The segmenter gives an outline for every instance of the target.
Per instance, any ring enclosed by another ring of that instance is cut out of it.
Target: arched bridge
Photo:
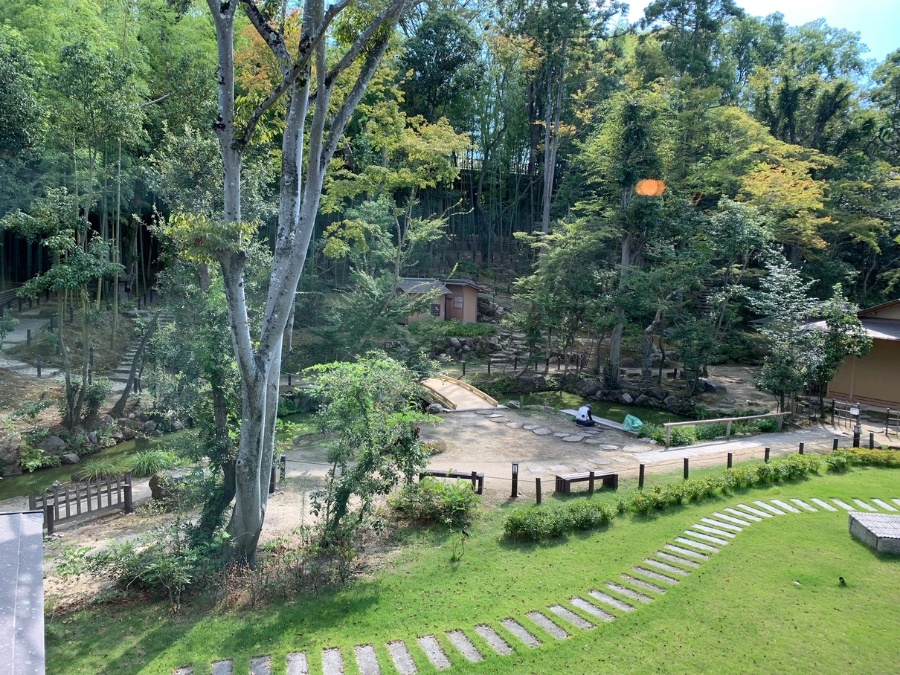
[[[426,379],[422,385],[431,392],[435,400],[448,410],[459,411],[481,410],[498,407],[497,401],[485,393],[469,384],[447,376]]]

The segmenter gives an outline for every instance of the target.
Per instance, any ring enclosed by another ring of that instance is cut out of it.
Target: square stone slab
[[[853,512],[849,514],[849,529],[850,533],[868,546],[879,552],[896,554],[900,555],[900,516],[888,514]]]

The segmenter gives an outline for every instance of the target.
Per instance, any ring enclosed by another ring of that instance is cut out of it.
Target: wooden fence
[[[29,510],[42,510],[46,516],[44,524],[48,534],[53,534],[55,523],[77,518],[83,515],[100,513],[120,509],[127,513],[133,513],[132,476],[130,471],[124,474],[88,482],[57,485],[47,489],[39,495],[29,494]]]
[[[790,412],[782,412],[780,413],[770,413],[758,415],[739,417],[718,418],[714,419],[692,421],[665,423],[663,425],[666,431],[665,442],[665,447],[668,448],[670,444],[670,432],[672,427],[718,423],[726,423],[726,442],[730,439],[733,422],[741,422],[749,420],[775,417],[779,417],[778,424],[779,430],[783,427],[783,416],[794,414]]]

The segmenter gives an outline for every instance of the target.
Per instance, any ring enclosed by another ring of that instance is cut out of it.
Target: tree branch
[[[350,0],[338,0],[340,1],[330,6],[324,14],[322,23],[309,35],[304,27],[298,47],[297,59],[293,66],[282,65],[283,78],[279,84],[257,108],[252,114],[240,139],[236,139],[236,145],[242,149],[248,144],[257,125],[266,112],[291,89],[302,73],[307,72],[312,55],[316,47],[326,34],[327,29],[340,12],[349,5]],[[270,27],[253,0],[243,0],[247,8],[247,14],[259,34],[268,42],[267,32],[277,37],[280,47],[278,51],[270,44],[273,51],[280,62],[285,58],[284,64],[290,64],[291,60],[283,41],[283,36]],[[255,14],[256,18],[252,17],[250,6]],[[283,56],[279,55],[280,49],[284,52]]]

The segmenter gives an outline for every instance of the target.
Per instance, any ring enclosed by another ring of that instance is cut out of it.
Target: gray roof
[[[485,289],[475,282],[469,279],[447,279],[442,281],[444,284],[453,285],[466,285],[471,286],[477,289],[479,291],[484,293]]]
[[[900,320],[892,319],[888,319],[870,318],[863,316],[860,321],[867,332],[868,336],[872,339],[891,341],[900,341]],[[827,325],[825,321],[819,321],[807,325],[807,328],[816,328],[824,330]]]
[[[868,318],[864,316],[859,319],[867,332],[872,339],[876,339],[894,341],[900,341],[900,321],[890,319]]]
[[[399,289],[408,294],[424,294],[433,292],[437,292],[442,295],[450,294],[451,292],[445,287],[441,281],[431,278],[401,278],[399,284]]]
[[[7,655],[0,658],[0,675],[42,675],[45,671],[43,581],[43,514],[39,511],[0,513],[0,654]]]

